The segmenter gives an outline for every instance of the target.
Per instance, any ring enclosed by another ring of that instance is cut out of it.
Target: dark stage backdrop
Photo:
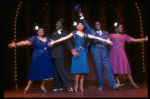
[[[73,26],[73,22],[79,19],[78,14],[74,12],[74,6],[81,3],[82,8],[82,12],[86,20],[91,27],[94,28],[94,22],[99,21],[102,25],[102,29],[108,31],[110,34],[114,32],[113,23],[117,20],[122,20],[122,24],[124,25],[124,32],[134,38],[141,38],[140,23],[137,9],[134,2],[77,2],[35,2],[37,3],[29,2],[22,2],[21,6],[19,10],[17,21],[17,41],[25,40],[36,33],[33,32],[33,25],[36,23],[43,25],[45,29],[45,35],[49,37],[54,30],[55,32],[55,25],[57,21],[61,18],[63,18],[67,21],[66,25],[64,29],[70,32],[76,29]],[[14,69],[15,71],[14,64],[14,53],[13,49],[10,49],[6,46],[13,40],[14,22],[16,12],[19,2],[9,2],[3,4],[4,16],[3,15],[4,21],[4,48],[5,46],[4,53],[4,86],[8,86],[15,83],[14,80]],[[125,50],[128,58],[132,73],[133,79],[147,79],[148,70],[148,49],[147,42],[145,42],[145,61],[146,71],[147,72],[143,73],[142,60],[142,43],[125,43]],[[25,46],[21,47],[17,47],[17,84],[27,84],[27,80],[32,52],[33,50],[31,46]],[[148,11],[146,2],[138,2],[139,7],[141,11],[143,25],[145,36],[148,35]],[[85,74],[85,80],[98,80],[97,77],[92,54],[88,55],[87,54],[90,72],[91,73]],[[70,74],[71,63],[71,59],[72,55],[66,45],[66,65],[70,76],[68,77],[74,81],[74,76]],[[127,77],[121,76],[122,80]],[[89,41],[87,39],[86,43]],[[73,38],[72,42],[73,44]]]

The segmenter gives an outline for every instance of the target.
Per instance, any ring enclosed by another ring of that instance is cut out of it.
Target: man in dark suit
[[[89,42],[87,45],[88,49],[90,44],[93,49],[91,50],[93,55],[94,60],[94,64],[95,64],[98,77],[100,85],[99,86],[99,90],[103,90],[104,89],[104,85],[103,72],[102,66],[104,66],[104,70],[108,81],[109,86],[112,87],[114,88],[112,89],[117,89],[121,87],[123,85],[120,85],[116,84],[115,78],[111,67],[108,54],[108,50],[106,46],[108,45],[108,43],[96,40],[92,40],[92,42]],[[104,39],[109,39],[109,33],[105,31],[101,30],[101,26],[100,22],[95,22],[95,30],[90,27],[85,20],[81,12],[80,14],[78,15],[82,17],[80,18],[83,22],[85,29],[90,35],[94,35],[98,37],[100,37]]]
[[[71,86],[71,84],[69,78],[68,72],[66,67],[65,60],[66,52],[65,47],[66,43],[69,49],[72,53],[74,56],[74,52],[72,44],[70,40],[66,40],[66,41],[61,42],[53,45],[51,49],[51,53],[53,64],[54,81],[54,83],[55,89],[53,90],[54,92],[61,91],[62,91],[64,86],[64,88],[68,88],[68,92],[72,92],[73,90]],[[68,32],[63,29],[64,26],[66,22],[65,21],[62,17],[56,24],[56,31],[55,31],[52,33],[50,38],[53,40],[56,40],[69,34],[68,33]]]

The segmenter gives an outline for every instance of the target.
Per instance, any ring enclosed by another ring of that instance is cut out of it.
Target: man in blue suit
[[[116,84],[115,78],[110,64],[109,55],[108,50],[106,46],[108,45],[108,43],[100,41],[93,39],[95,40],[90,41],[87,45],[89,51],[89,47],[91,48],[89,52],[88,50],[88,53],[92,53],[93,55],[94,60],[94,64],[95,64],[98,77],[99,83],[100,83],[99,88],[99,90],[103,90],[104,89],[104,85],[103,72],[102,65],[103,63],[105,73],[108,81],[109,86],[112,87],[114,88],[112,89],[117,89],[123,86],[121,85]],[[105,31],[101,30],[101,26],[100,22],[95,22],[95,29],[97,30],[91,29],[91,28],[87,23],[82,14],[81,12],[79,15],[82,18],[80,18],[83,22],[85,29],[90,35],[94,35],[100,37],[104,39],[109,39],[109,33]]]

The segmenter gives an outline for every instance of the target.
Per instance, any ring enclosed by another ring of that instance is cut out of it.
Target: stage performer
[[[117,84],[115,80],[114,74],[113,73],[112,68],[110,64],[109,55],[107,47],[108,43],[97,40],[93,39],[95,40],[90,41],[87,45],[88,50],[88,54],[91,53],[93,54],[94,61],[94,65],[95,64],[98,77],[99,83],[100,83],[99,88],[99,90],[103,90],[104,88],[103,70],[103,66],[104,66],[104,70],[107,78],[108,83],[110,87],[113,87],[113,89],[117,89],[123,86],[118,84]],[[83,14],[81,13],[79,13],[80,18],[83,22],[85,29],[90,35],[92,35],[103,38],[104,39],[109,39],[109,33],[105,31],[101,30],[101,26],[100,22],[96,21],[94,25],[95,27],[95,31],[93,28],[92,30],[90,26],[89,26],[84,18]]]
[[[33,45],[31,46],[35,49],[34,50],[32,54],[32,57],[30,67],[28,78],[28,83],[24,91],[24,93],[28,93],[26,92],[28,91],[30,87],[33,82],[33,81],[42,80],[41,84],[41,88],[40,86],[42,92],[47,92],[44,86],[45,86],[45,83],[47,79],[53,79],[53,75],[52,62],[50,53],[48,48],[49,46],[48,47],[48,42],[50,42],[50,38],[48,36],[44,36],[44,28],[41,26],[40,26],[36,35],[34,36],[32,36],[28,39],[24,41],[21,41],[17,43],[13,42],[7,45],[11,48],[16,46],[17,48],[18,46]]]
[[[53,92],[63,91],[63,85],[64,87],[64,88],[68,88],[68,92],[73,92],[73,89],[72,89],[69,77],[67,68],[66,67],[65,60],[66,52],[65,47],[66,43],[69,49],[72,53],[74,55],[76,55],[76,51],[74,50],[72,45],[71,40],[66,40],[66,41],[58,43],[53,46],[52,45],[51,52],[52,60],[53,64],[54,80],[54,84],[55,88],[54,88]],[[62,17],[58,22],[57,20],[56,27],[56,31],[55,31],[51,34],[51,38],[52,40],[56,40],[69,34],[68,33],[67,31],[63,29],[66,23],[66,22]]]
[[[110,34],[109,36],[110,40],[114,41],[113,42],[113,45],[111,45],[111,49],[109,55],[110,61],[111,67],[112,65],[113,72],[115,75],[116,80],[118,83],[119,85],[120,83],[119,78],[119,74],[126,74],[129,80],[130,80],[130,84],[136,88],[139,88],[134,82],[131,75],[131,72],[127,57],[125,53],[124,48],[125,41],[130,42],[139,42],[148,41],[148,35],[146,38],[136,39],[135,39],[131,37],[126,34],[122,33],[123,31],[123,25],[117,22],[114,24],[116,33]]]
[[[95,39],[106,42],[111,44],[110,40],[102,39],[102,38],[90,35],[85,32],[85,33],[83,32],[84,26],[81,20],[80,19],[77,23],[77,27],[76,25],[77,31],[75,31],[71,32],[68,36],[61,38],[55,41],[50,42],[50,44],[51,46],[56,43],[57,44],[59,42],[61,42],[70,38],[73,37],[75,45],[75,48],[74,48],[79,54],[78,56],[74,57],[72,57],[71,72],[71,74],[75,74],[75,80],[74,91],[77,92],[79,79],[80,77],[80,83],[79,87],[81,92],[85,91],[84,90],[83,87],[84,75],[85,73],[89,73],[89,68],[88,64],[87,55],[85,47],[85,42],[86,38]]]

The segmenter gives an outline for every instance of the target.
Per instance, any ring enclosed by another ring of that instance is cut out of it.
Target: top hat
[[[80,13],[81,13],[81,5],[79,3],[78,5],[74,7],[74,11]]]
[[[66,23],[66,20],[62,18],[59,20],[63,25],[64,27]]]

